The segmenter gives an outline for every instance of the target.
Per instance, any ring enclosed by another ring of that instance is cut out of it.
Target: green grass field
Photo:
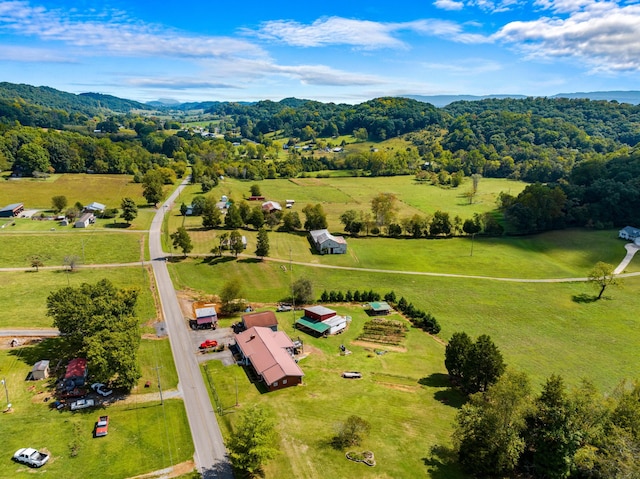
[[[190,459],[193,453],[191,437],[182,400],[165,400],[164,405],[135,396],[133,401],[122,403],[116,402],[107,408],[100,407],[74,412],[67,410],[61,412],[51,409],[51,386],[48,380],[24,381],[34,362],[43,357],[51,339],[33,347],[0,350],[0,367],[13,408],[11,413],[3,414],[0,441],[3,445],[4,456],[0,464],[0,478],[33,477],[34,473],[60,479],[93,477],[116,478],[132,477],[147,472],[162,469]],[[51,459],[42,469],[35,471],[10,460],[10,456],[20,447],[33,447],[46,450],[51,454]],[[156,348],[166,354],[167,346],[160,345],[164,341],[143,341],[141,358],[144,371],[158,363],[150,362],[148,352]],[[93,439],[92,433],[95,420],[104,413],[110,416],[109,436]],[[172,368],[172,361],[163,360],[166,369]],[[0,401],[2,409],[6,407],[4,393]],[[165,378],[168,384],[172,381],[170,375]]]
[[[99,175],[77,174],[66,174],[62,175],[53,175],[45,180],[28,178],[16,179],[0,179],[0,204],[4,206],[10,204],[22,202],[27,209],[51,209],[51,198],[59,194],[67,197],[69,206],[73,206],[78,201],[84,205],[95,201],[104,204],[109,208],[119,208],[122,198],[130,197],[140,205],[147,204],[142,195],[142,186],[132,182],[132,175]]]
[[[384,355],[374,354],[375,345],[365,346],[350,344],[362,332],[363,324],[368,318],[361,307],[335,307],[338,312],[353,317],[349,329],[341,335],[324,339],[312,338],[291,328],[291,313],[279,315],[280,328],[296,339],[299,335],[304,341],[306,357],[298,362],[304,373],[304,385],[261,395],[239,366],[225,367],[215,361],[207,363],[205,373],[214,385],[224,411],[218,421],[228,437],[240,410],[253,404],[269,409],[275,415],[280,439],[280,455],[268,464],[265,477],[336,478],[446,477],[452,479],[464,477],[455,467],[447,466],[430,476],[424,462],[432,445],[449,443],[450,424],[462,399],[448,390],[442,359],[444,346],[417,329],[410,330],[405,341],[406,352],[391,351]],[[335,450],[330,444],[335,425],[354,413],[372,423],[371,433],[358,450],[374,451],[377,465],[373,468],[345,460],[344,451]],[[357,370],[363,373],[362,380],[347,380],[340,378],[341,371]],[[339,344],[346,344],[352,355],[339,356]],[[236,396],[235,387],[237,381],[239,408],[235,407]],[[394,314],[390,318],[400,318]]]
[[[97,283],[100,279],[107,278],[113,282],[117,287],[136,287],[140,291],[137,303],[137,315],[143,324],[154,321],[156,317],[156,312],[152,293],[150,289],[150,280],[148,270],[136,267],[93,269],[80,269],[70,274],[61,270],[42,270],[38,272],[30,271],[1,272],[3,285],[0,289],[0,328],[28,328],[51,327],[52,323],[50,318],[46,316],[46,299],[51,292],[67,286],[77,287],[83,283]]]

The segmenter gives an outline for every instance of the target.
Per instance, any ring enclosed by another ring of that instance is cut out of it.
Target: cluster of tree
[[[464,332],[456,332],[452,336],[445,349],[445,365],[452,383],[467,394],[471,394],[487,390],[491,385],[495,383],[504,372],[506,368],[502,355],[497,347],[488,335],[480,335],[475,342]]]
[[[140,332],[138,320],[135,316],[135,309],[138,293],[135,289],[118,289],[106,278],[94,284],[84,283],[77,288],[65,287],[50,294],[47,299],[47,315],[53,319],[53,324],[61,333],[60,340],[63,346],[61,350],[62,358],[84,357],[88,360],[93,378],[98,382],[110,383],[115,387],[131,390],[141,375],[138,359],[138,351],[140,343]]]
[[[321,302],[328,302],[332,303],[341,302],[367,302],[380,301],[381,295],[373,290],[360,292],[359,290],[352,291],[348,289],[345,294],[341,291],[336,291],[332,290],[328,293],[325,289],[318,300]],[[395,302],[395,294],[393,292],[385,294],[385,301]],[[393,297],[393,300],[389,299]]]
[[[436,318],[431,313],[418,309],[411,303],[406,301],[406,299],[402,296],[395,306],[399,310],[406,316],[407,316],[413,325],[433,335],[440,333],[441,327]]]
[[[603,398],[591,383],[584,381],[574,389],[568,392],[561,377],[554,375],[548,378],[539,394],[533,394],[527,374],[508,370],[487,391],[473,394],[457,415],[454,442],[459,461],[463,468],[475,477],[589,478],[594,479],[640,477],[640,384],[622,382],[608,397]]]

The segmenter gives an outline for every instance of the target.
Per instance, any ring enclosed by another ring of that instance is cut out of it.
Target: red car
[[[218,342],[216,340],[208,339],[201,343],[199,347],[201,349],[206,349],[213,348],[218,346]]]
[[[99,437],[106,436],[108,433],[109,417],[107,416],[100,416],[98,421],[96,422],[94,432],[94,437]]]

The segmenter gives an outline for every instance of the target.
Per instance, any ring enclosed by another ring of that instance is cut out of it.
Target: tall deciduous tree
[[[307,304],[314,300],[313,288],[312,284],[310,280],[306,278],[300,278],[293,283],[292,288],[292,293],[295,304],[300,305]]]
[[[275,457],[278,452],[276,441],[275,420],[263,409],[254,406],[244,411],[227,444],[231,463],[238,472],[246,474],[252,477],[261,474],[265,462]]]
[[[445,365],[452,381],[458,384],[462,381],[466,363],[473,347],[473,343],[470,337],[464,332],[456,332],[451,337],[445,349]]]
[[[336,428],[336,436],[334,436],[333,441],[334,446],[341,448],[360,445],[362,441],[370,432],[371,426],[367,421],[356,415],[350,415],[345,421],[338,424]]]
[[[134,200],[128,197],[122,199],[121,204],[122,213],[121,213],[120,217],[124,219],[127,224],[130,224],[132,220],[136,218],[138,213],[137,206]]]
[[[525,418],[531,406],[529,381],[525,373],[508,372],[486,392],[472,395],[469,402],[463,406],[457,416],[454,434],[454,442],[460,463],[466,471],[481,477],[501,477],[510,473],[516,468],[525,446],[525,442],[522,435],[526,425]]]
[[[371,200],[371,209],[377,226],[386,226],[392,222],[398,209],[397,202],[397,197],[392,193],[380,193]]]
[[[620,285],[620,280],[615,276],[613,266],[604,262],[598,262],[588,275],[589,282],[599,289],[599,293],[597,297],[598,301],[601,298],[605,290],[609,286]]]
[[[53,196],[51,200],[52,202],[52,206],[55,212],[57,213],[63,210],[67,206],[68,202],[67,197],[63,195],[56,195],[58,196]]]
[[[262,258],[269,255],[269,251],[269,246],[270,248],[268,234],[267,230],[263,227],[258,230],[256,244],[256,249],[255,254]]]
[[[230,233],[229,238],[230,249],[236,258],[243,250],[244,246],[241,233],[237,230],[235,230]]]
[[[481,391],[486,391],[490,385],[495,383],[505,370],[506,368],[501,352],[488,335],[480,335],[473,345],[465,362],[462,381],[463,386],[467,393],[472,394]]]
[[[317,203],[319,204],[314,205],[308,204],[302,210],[306,218],[304,224],[304,229],[308,231],[321,229],[325,229],[328,225],[325,212],[324,211],[321,204]]]
[[[164,180],[163,175],[157,170],[149,170],[144,176],[142,181],[143,191],[143,195],[149,204],[155,205],[161,201],[164,195],[164,186],[163,188]]]
[[[211,196],[207,196],[202,206],[202,223],[203,227],[208,229],[213,228],[220,225],[222,220],[221,217],[221,213],[217,205],[215,199]]]
[[[47,299],[47,315],[53,318],[54,326],[58,328],[61,334],[61,339],[69,356],[82,356],[88,359],[92,373],[97,381],[106,382],[111,381],[114,386],[129,389],[134,386],[141,375],[137,359],[140,337],[139,325],[134,313],[138,292],[134,289],[118,289],[106,278],[95,284],[83,283],[79,288],[67,287],[51,293]]]
[[[189,234],[185,228],[181,226],[175,232],[170,235],[174,247],[181,249],[185,257],[186,257],[189,252],[192,251],[193,247]]]
[[[237,228],[241,227],[244,223],[240,214],[238,207],[232,203],[228,208],[225,217],[224,223],[227,228]]]

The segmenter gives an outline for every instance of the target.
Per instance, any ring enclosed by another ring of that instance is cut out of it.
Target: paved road
[[[168,270],[161,244],[161,233],[163,217],[188,180],[185,181],[158,210],[151,225],[149,237],[150,256],[163,312],[179,379],[179,387],[182,392],[195,448],[194,460],[199,471],[205,479],[222,478],[232,478],[233,474],[227,456],[222,436],[217,421],[192,345],[189,335]]]
[[[0,337],[56,337],[60,335],[58,328],[40,328],[38,329],[0,329]]]

